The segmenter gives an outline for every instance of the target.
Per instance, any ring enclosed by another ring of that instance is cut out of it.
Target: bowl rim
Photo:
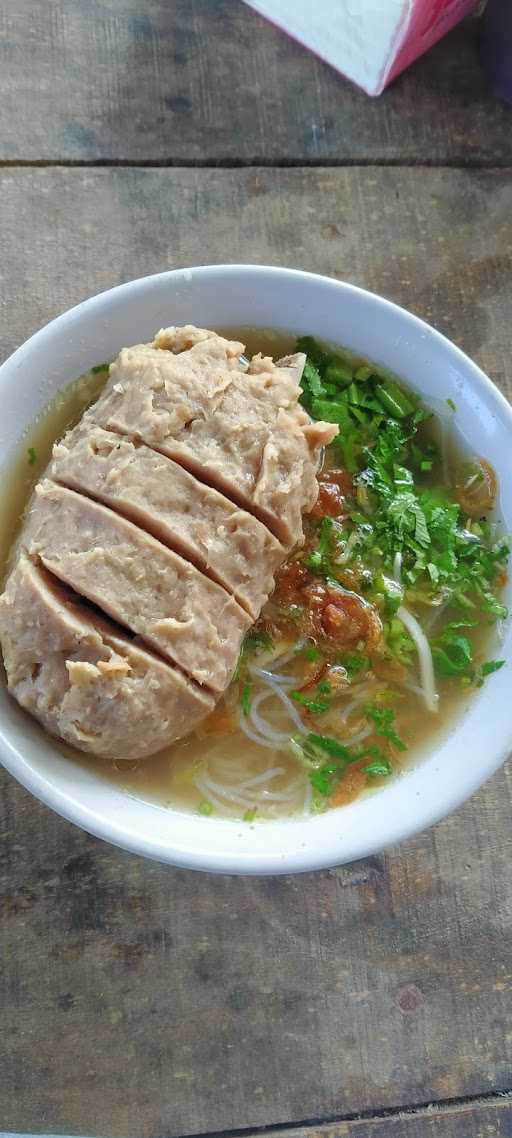
[[[412,816],[387,818],[386,837],[354,834],[349,856],[336,853],[336,841],[315,851],[296,848],[284,855],[273,852],[249,854],[241,847],[239,853],[227,855],[217,848],[177,848],[172,845],[172,833],[165,843],[129,831],[115,818],[107,819],[74,799],[32,765],[4,732],[0,722],[0,761],[11,774],[36,797],[65,818],[92,834],[128,851],[178,867],[228,874],[288,874],[323,869],[371,855],[414,835],[431,826],[458,807],[504,762],[512,747],[512,724],[501,732],[499,745],[483,756],[481,762],[444,795],[436,808],[418,806]],[[62,313],[37,331],[0,365],[0,380],[5,370],[23,364],[24,357],[36,347],[43,350],[46,340],[61,330],[126,295],[162,284],[189,280],[191,275],[203,277],[206,281],[240,275],[273,277],[283,282],[306,282],[335,288],[340,296],[355,295],[367,300],[381,312],[405,322],[409,328],[446,352],[461,366],[473,385],[489,397],[502,422],[512,434],[512,408],[502,393],[476,363],[442,333],[403,307],[375,293],[336,278],[287,267],[229,263],[175,269],[134,279],[95,294]],[[260,832],[268,827],[282,827],[284,833],[294,823],[285,819],[256,824]],[[202,828],[205,845],[211,820],[189,815],[197,829]],[[232,820],[217,820],[230,828],[235,824]],[[321,819],[301,820],[309,826]]]

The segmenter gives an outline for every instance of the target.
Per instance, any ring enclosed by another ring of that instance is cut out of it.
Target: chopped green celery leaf
[[[393,479],[396,486],[401,486],[412,487],[414,483],[414,479],[411,471],[404,467],[395,463],[393,466]]]
[[[319,543],[317,549],[312,552],[305,561],[308,567],[314,572],[327,576],[332,572],[330,565],[330,553],[331,539],[334,526],[333,518],[324,515],[321,520],[319,530]]]
[[[474,610],[476,607],[475,603],[469,598],[460,590],[454,590],[453,595],[453,601],[457,603],[461,607],[467,610]]]
[[[423,459],[427,456],[426,452],[422,451],[420,446],[418,446],[418,443],[411,443],[411,456],[414,463],[415,467],[419,467],[419,466]]]
[[[397,418],[401,418],[406,417],[400,407],[388,393],[382,384],[376,384],[375,390],[380,399],[383,410]]]
[[[443,631],[443,639],[446,639],[447,635],[452,633],[454,630],[458,630],[462,628],[472,628],[477,627],[478,621],[465,619],[463,620],[451,621],[444,626]]]
[[[243,821],[248,823],[254,821],[257,815],[257,809],[255,806],[254,808],[250,808],[245,811],[243,815]]]
[[[90,369],[93,374],[98,374],[108,370],[111,362],[107,361],[102,363],[95,365]]]
[[[454,552],[451,550],[446,550],[442,552],[437,552],[436,557],[435,565],[438,575],[448,580],[457,572],[457,559]]]
[[[328,554],[330,546],[331,535],[333,530],[334,524],[333,519],[327,515],[322,517],[320,524],[320,536],[319,549],[323,557]]]
[[[390,502],[388,508],[388,516],[393,523],[399,537],[403,539],[408,535],[413,534],[416,541],[420,546],[427,547],[430,543],[430,537],[425,516],[417,497],[413,491],[405,491],[397,494]]]
[[[351,383],[352,379],[352,370],[348,364],[336,359],[331,361],[327,366],[325,370],[325,377],[327,381],[337,385],[345,386]]]
[[[316,367],[310,360],[306,360],[301,381],[301,385],[306,384],[312,396],[316,398],[323,397],[326,393],[325,386],[322,382],[320,375]]]
[[[456,503],[447,499],[441,490],[428,489],[422,491],[419,496],[422,508],[426,516],[434,534],[441,542],[449,540],[455,533],[459,513],[459,509]]]
[[[243,687],[240,696],[240,706],[244,715],[248,715],[250,711],[251,701],[251,683],[246,683]]]
[[[352,404],[350,409],[352,417],[356,420],[360,427],[366,427],[368,422],[366,412],[359,407]]]
[[[427,547],[430,543],[430,537],[424,515],[420,508],[414,508],[415,524],[415,532],[414,534],[416,542],[423,547]]]
[[[403,588],[393,579],[382,575],[384,599],[384,611],[386,616],[393,616],[397,613],[403,598]]]
[[[504,666],[506,660],[491,660],[482,664],[480,671],[481,677],[484,678],[489,675],[490,675],[499,670]]]
[[[432,655],[436,672],[443,677],[459,676],[467,672],[472,662],[472,653],[471,646],[467,638],[461,635],[454,629],[446,628],[441,636],[439,643],[432,648]]]
[[[29,465],[34,465],[36,461],[37,457],[35,447],[31,446],[27,448],[27,453],[28,461]]]
[[[440,574],[448,580],[457,573],[458,564],[456,555],[453,550],[448,550],[448,549],[438,553],[436,559],[436,566]]]
[[[391,381],[387,380],[375,384],[375,392],[383,406],[385,410],[389,412],[395,418],[402,419],[414,413],[415,407],[399,386]]]
[[[199,803],[198,808],[198,813],[204,816],[209,816],[214,812],[214,808],[211,802],[204,800]]]
[[[392,765],[388,758],[380,758],[374,760],[369,764],[363,768],[364,772],[370,777],[372,778],[389,776],[392,772]]]
[[[325,752],[330,756],[348,763],[352,761],[351,752],[346,746],[340,743],[334,738],[312,732],[309,732],[305,739],[306,747],[316,749]]]
[[[324,352],[314,341],[309,343],[310,363],[316,367],[327,398],[309,389],[308,411],[315,417],[337,422],[341,430],[330,451],[341,466],[357,475],[356,490],[359,512],[350,518],[356,527],[352,561],[366,568],[378,587],[378,573],[392,564],[397,552],[402,554],[402,579],[406,587],[419,588],[424,595],[424,603],[431,604],[435,596],[449,597],[463,609],[483,611],[491,620],[506,616],[506,609],[494,592],[510,553],[505,541],[495,546],[488,525],[461,518],[460,509],[449,490],[415,485],[413,475],[428,475],[438,461],[438,448],[427,440],[416,441],[415,434],[420,424],[431,417],[431,412],[417,405],[415,395],[404,392],[393,376],[364,363],[358,367]],[[330,547],[325,553],[320,546],[310,555],[310,568],[328,580],[336,570],[329,567]],[[347,367],[342,388],[338,385],[335,393],[326,389],[326,381],[335,376],[337,366]],[[439,642],[438,667],[446,666],[447,645]],[[385,597],[385,616],[392,617],[396,599]],[[392,651],[397,655],[397,642],[393,642]],[[404,646],[398,657],[407,655]],[[370,521],[372,529],[361,528]],[[308,340],[300,345],[308,350]]]
[[[327,812],[328,807],[328,802],[326,798],[324,798],[316,793],[313,788],[312,798],[310,808],[310,813],[314,815]]]
[[[322,563],[323,561],[322,556],[319,550],[315,550],[307,557],[306,562],[307,567],[314,571],[320,570],[322,567]]]
[[[394,491],[391,466],[396,462],[400,463],[406,453],[404,433],[399,423],[389,419],[380,427],[373,446],[366,447],[365,453],[368,464],[367,470],[363,472],[367,480],[384,498],[391,495]]]
[[[309,772],[309,779],[314,790],[321,795],[327,797],[330,795],[333,785],[333,776],[337,771],[326,768],[322,768]]]
[[[316,647],[312,646],[307,646],[299,650],[298,654],[304,656],[308,661],[313,662],[318,661],[321,657],[321,653]]]
[[[242,645],[242,654],[247,655],[264,651],[271,651],[274,646],[273,641],[269,633],[264,630],[253,627],[245,635]]]
[[[412,419],[412,423],[414,424],[415,428],[423,422],[427,421],[433,418],[433,413],[429,408],[424,408],[420,406],[414,412]]]
[[[336,785],[342,780],[349,765],[353,762],[366,757],[370,759],[366,772],[371,777],[383,777],[391,773],[392,769],[390,761],[376,745],[362,745],[356,748],[349,749],[340,744],[335,740],[328,737],[311,733],[305,744],[305,749],[310,748],[316,755],[320,750],[330,755],[330,760],[308,772],[310,781],[316,793],[325,798],[331,795]]]
[[[356,473],[358,469],[358,462],[356,458],[356,448],[358,436],[358,432],[352,424],[343,427],[343,431],[333,440],[332,447],[339,453],[343,467],[350,473]]]
[[[452,661],[446,650],[439,647],[432,647],[432,655],[435,671],[443,677],[447,677],[459,675],[463,672],[466,665],[465,662],[461,668],[457,662]]]
[[[407,750],[406,745],[403,741],[397,734],[394,728],[395,713],[391,708],[381,706],[377,704],[367,704],[364,709],[364,713],[369,722],[373,723],[377,735],[387,739],[400,751]]]
[[[446,403],[450,409],[454,412],[456,411],[456,405],[453,400],[449,396],[446,400]]]
[[[311,699],[299,691],[295,690],[290,692],[291,698],[313,714],[322,714],[328,710],[330,706],[330,700],[327,698]]]
[[[413,415],[417,408],[417,401],[411,394],[404,391],[400,384],[389,378],[385,378],[384,383],[385,389],[400,406],[405,416]]]
[[[483,594],[483,602],[482,609],[488,614],[498,619],[506,619],[508,615],[508,611],[507,607],[497,600],[497,599],[493,594],[486,590]]]
[[[355,651],[353,652],[346,652],[338,654],[335,658],[335,664],[342,666],[345,670],[350,681],[356,676],[370,667],[370,660],[361,653]]]
[[[317,369],[321,369],[325,367],[329,360],[329,356],[312,336],[302,336],[296,340],[295,350],[298,352],[304,352]]]
[[[368,757],[375,761],[383,760],[387,757],[382,750],[381,747],[375,744],[368,744],[366,745],[361,745],[358,749],[358,758]]]
[[[332,691],[331,685],[325,680],[321,680],[317,685],[317,692],[321,695],[330,695]]]
[[[243,640],[236,669],[233,677],[235,680],[239,678],[244,663],[249,656],[265,651],[266,652],[271,651],[274,645],[271,636],[264,630],[254,626],[246,634]]]
[[[336,401],[330,401],[318,398],[314,398],[312,405],[312,413],[314,418],[344,426],[350,424],[350,417],[347,403],[340,400]]]
[[[410,665],[411,661],[411,657],[415,647],[414,643],[406,631],[404,626],[398,618],[394,617],[390,622],[389,626],[385,628],[386,643],[395,658],[406,667]]]
[[[330,795],[336,785],[342,778],[348,766],[355,756],[349,754],[348,758],[336,758],[331,761],[327,761],[320,766],[309,771],[309,778],[312,786],[319,794],[326,797]]]
[[[380,402],[368,392],[368,388],[360,386],[353,381],[347,389],[345,394],[353,412],[355,407],[363,408],[367,410],[373,411],[380,416],[382,415],[382,406]]]

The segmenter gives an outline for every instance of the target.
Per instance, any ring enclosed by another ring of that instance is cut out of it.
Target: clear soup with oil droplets
[[[459,712],[471,695],[503,662],[490,656],[489,645],[499,641],[500,625],[507,614],[499,596],[506,580],[509,548],[492,514],[497,494],[495,474],[483,456],[461,457],[454,445],[452,427],[457,408],[449,401],[431,411],[415,394],[383,369],[338,348],[325,347],[307,336],[295,341],[278,333],[231,328],[227,334],[245,342],[250,353],[260,350],[277,358],[293,349],[308,353],[300,400],[313,418],[339,423],[340,433],[324,457],[317,504],[305,521],[305,544],[291,554],[279,571],[273,595],[245,639],[235,676],[217,707],[196,732],[150,759],[126,764],[121,754],[109,761],[88,758],[55,741],[71,761],[93,765],[132,794],[175,807],[249,822],[338,807],[377,787],[414,760],[415,753]],[[106,364],[71,384],[34,427],[17,461],[0,520],[5,570],[31,487],[50,458],[51,445],[97,395],[106,377]]]

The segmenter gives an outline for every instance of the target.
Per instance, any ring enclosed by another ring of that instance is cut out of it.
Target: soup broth
[[[302,400],[313,417],[340,422],[340,436],[325,454],[317,506],[305,520],[305,545],[292,553],[278,574],[275,592],[245,640],[235,678],[214,711],[195,733],[152,758],[126,763],[121,754],[111,761],[88,758],[61,743],[55,744],[73,761],[90,764],[133,795],[177,808],[253,821],[336,807],[373,790],[402,769],[461,712],[471,692],[501,663],[488,660],[492,625],[506,615],[498,596],[505,579],[508,549],[487,520],[496,491],[493,472],[484,461],[459,458],[444,420],[454,409],[431,419],[414,394],[383,370],[336,348],[326,348],[306,338],[298,347],[308,352]],[[69,386],[36,423],[19,454],[3,496],[0,520],[0,552],[4,576],[30,490],[49,460],[52,444],[98,394],[107,375],[102,365]],[[260,350],[277,358],[295,349],[295,339],[271,331],[229,329],[229,335],[246,342],[248,355]]]

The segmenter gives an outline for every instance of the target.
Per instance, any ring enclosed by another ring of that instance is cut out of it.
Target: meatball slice
[[[174,663],[200,683],[218,692],[224,690],[236,666],[243,636],[252,623],[251,618],[226,591],[146,532],[104,506],[68,489],[44,480],[37,485],[21,542],[32,559],[40,560],[48,570]]]
[[[255,620],[274,586],[273,575],[285,556],[284,549],[260,521],[213,489],[205,485],[183,468],[164,455],[130,439],[82,421],[54,447],[48,474],[51,479],[94,498],[122,514],[190,561],[231,592]]]
[[[316,476],[323,448],[339,433],[336,425],[312,421],[299,402],[300,382],[305,356],[290,356],[277,365],[268,357],[254,356],[246,370],[240,363],[239,350],[244,346],[200,329],[164,329],[152,344],[124,348],[111,366],[106,390],[84,417],[108,430],[140,440],[174,460],[196,476],[257,517],[288,550],[303,540],[302,513],[313,509],[318,493]]]
[[[127,760],[145,758],[194,729],[214,707],[213,697],[137,641],[131,639],[109,621],[103,619],[25,555],[21,556],[0,599],[0,631],[9,691],[48,731],[82,750],[98,756]]]

